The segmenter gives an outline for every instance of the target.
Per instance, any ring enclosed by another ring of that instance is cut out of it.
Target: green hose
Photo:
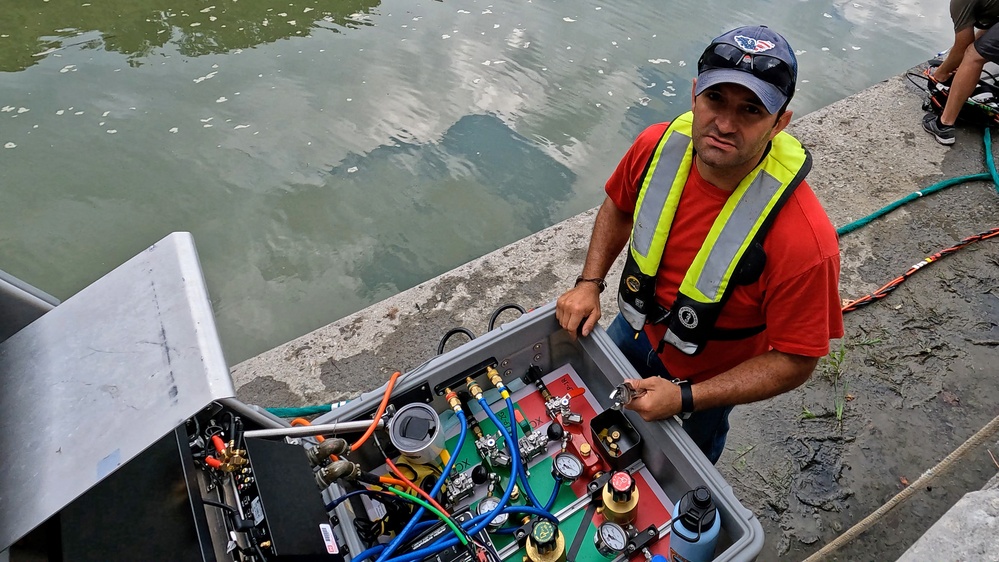
[[[999,193],[999,174],[996,169],[991,147],[991,129],[986,127],[983,138],[986,161],[988,172],[951,178],[934,184],[925,189],[914,192],[865,217],[847,224],[837,229],[837,234],[841,236],[857,229],[888,213],[916,199],[959,184],[972,181],[984,181],[991,180]]]
[[[266,408],[267,411],[276,416],[282,418],[292,418],[305,417],[330,412],[334,404],[323,404],[303,407],[276,407]]]

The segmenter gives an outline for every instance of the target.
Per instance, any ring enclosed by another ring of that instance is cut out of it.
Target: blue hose
[[[495,516],[499,515],[508,502],[513,490],[516,478],[511,477],[508,481],[507,486],[496,508],[491,511],[476,517],[461,526],[473,524],[466,534],[473,536],[482,531]],[[511,476],[518,473],[520,462],[519,451],[516,444],[512,439],[504,424],[494,414],[484,398],[479,398],[478,402],[492,422],[496,425],[510,450],[512,459]],[[427,557],[438,553],[459,543],[458,538],[450,538],[445,540],[436,542],[425,548],[391,559],[391,562],[402,562],[419,561]],[[380,557],[378,562],[385,562]]]
[[[520,463],[517,474],[525,491],[527,496],[533,505],[540,508],[543,505],[534,494],[529,482],[524,464]],[[507,396],[506,402],[511,425],[512,433],[514,437],[513,446],[517,448],[519,453],[519,447],[517,438],[517,425],[514,421],[514,407],[511,399]]]
[[[548,501],[543,508],[545,512],[549,512],[550,513],[553,506],[558,495],[562,482],[562,478],[555,478],[555,484],[552,492],[550,497]]]
[[[458,457],[467,434],[468,425],[464,412],[460,410],[456,412],[461,426],[459,437],[455,450],[451,455],[440,477],[433,487],[429,495],[432,497],[436,497],[449,475]],[[408,534],[419,521],[426,509],[421,506],[403,529],[388,545],[381,553],[376,562],[383,562],[401,545]]]
[[[371,559],[372,558],[385,549],[385,545],[375,545],[363,551],[356,556],[352,557],[352,562],[362,562],[367,559]]]

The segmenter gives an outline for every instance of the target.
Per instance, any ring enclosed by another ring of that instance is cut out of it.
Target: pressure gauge
[[[495,510],[499,506],[500,500],[494,496],[487,496],[478,503],[477,510],[477,515],[482,515]],[[493,529],[498,529],[504,525],[507,521],[509,516],[505,513],[500,513],[493,518],[489,523],[488,526]]]
[[[552,472],[553,476],[569,482],[573,482],[580,477],[583,471],[584,467],[581,461],[574,455],[568,452],[561,452],[554,457],[552,468]]]
[[[613,559],[625,551],[628,543],[628,536],[624,528],[617,524],[612,522],[605,522],[598,527],[594,536],[594,542],[596,548],[600,554],[609,559]]]

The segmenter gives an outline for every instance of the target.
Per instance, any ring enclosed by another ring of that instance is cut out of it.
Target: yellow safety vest
[[[746,283],[746,273],[758,277],[762,267],[762,240],[780,209],[811,169],[811,156],[798,140],[782,131],[773,140],[765,157],[737,186],[721,210],[684,277],[673,305],[667,309],[655,302],[655,282],[669,234],[694,158],[691,134],[692,112],[687,112],[673,121],[659,142],[648,164],[642,180],[635,211],[628,258],[619,288],[618,300],[621,313],[637,332],[646,324],[668,322],[668,328],[659,349],[667,342],[688,355],[697,355],[709,339],[739,339],[761,332],[765,326],[733,330],[716,330],[714,326],[729,295],[736,285]]]

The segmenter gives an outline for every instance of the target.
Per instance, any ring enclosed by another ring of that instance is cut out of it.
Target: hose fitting
[[[456,392],[449,388],[446,388],[445,399],[448,403],[451,408],[455,413],[459,413],[462,409],[460,400],[458,397]]]
[[[340,456],[346,453],[349,449],[349,444],[345,439],[339,438],[329,438],[318,444],[318,445],[307,450],[307,455],[312,466],[319,466],[332,455]]]
[[[470,377],[466,377],[466,385],[470,394],[477,400],[481,399],[483,393],[481,387]]]
[[[341,460],[333,462],[327,466],[320,469],[316,474],[316,482],[321,488],[325,488],[337,480],[342,478],[348,480],[356,480],[362,472],[357,464],[346,460]]]
[[[490,366],[487,369],[487,375],[490,381],[496,388],[502,392],[506,388],[504,384],[501,376],[497,370],[494,367]]]

